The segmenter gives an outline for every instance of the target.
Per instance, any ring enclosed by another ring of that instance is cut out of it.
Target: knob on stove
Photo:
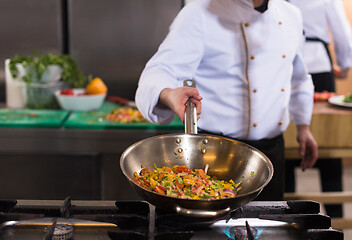
[[[57,224],[55,227],[53,234],[52,240],[68,240],[72,238],[73,236],[73,227],[71,225],[63,224]],[[48,230],[48,229],[49,228],[45,229]]]

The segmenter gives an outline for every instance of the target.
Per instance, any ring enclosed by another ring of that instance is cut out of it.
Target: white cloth
[[[352,44],[351,27],[346,16],[342,0],[290,0],[290,2],[301,10],[303,18],[305,35],[308,37],[317,38],[322,40],[327,43],[330,43],[330,38],[332,37],[338,65],[344,68],[352,67]],[[309,73],[318,73],[331,71],[331,64],[327,52],[322,43],[318,42],[307,42],[304,47],[304,57]]]
[[[311,78],[307,72],[301,54],[303,39],[303,29],[301,15],[297,8],[282,0],[269,0],[268,10],[263,13],[253,10],[252,0],[197,0],[186,5],[181,11],[171,26],[169,34],[159,48],[157,52],[148,62],[141,76],[136,94],[136,102],[139,109],[147,120],[164,124],[168,124],[173,120],[175,115],[172,111],[159,108],[157,104],[160,93],[164,88],[174,88],[181,87],[184,79],[194,79],[197,83],[197,88],[203,98],[202,103],[202,113],[197,125],[202,129],[232,137],[242,139],[255,140],[274,137],[282,133],[287,127],[291,118],[295,124],[310,124],[313,105],[313,86]]]

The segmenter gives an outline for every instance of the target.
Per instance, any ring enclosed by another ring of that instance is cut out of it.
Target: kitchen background
[[[101,1],[91,0],[53,0],[49,1],[41,0],[0,0],[0,19],[1,43],[2,48],[0,52],[0,63],[15,55],[29,55],[35,50],[46,53],[50,52],[55,54],[68,53],[74,58],[85,75],[91,74],[101,77],[108,86],[109,93],[133,99],[138,78],[146,62],[156,50],[161,41],[166,35],[171,22],[181,8],[181,0],[105,0]],[[0,68],[0,102],[5,100],[4,64]]]
[[[78,65],[85,75],[91,74],[101,77],[109,88],[109,94],[127,98],[133,100],[139,76],[145,64],[154,53],[166,35],[170,24],[183,5],[183,1],[178,0],[39,0],[0,0],[0,64],[0,92],[0,103],[5,103],[6,96],[4,66],[5,59],[18,55],[30,55],[34,50],[46,53],[50,52],[55,54],[68,53],[75,59]],[[32,153],[12,152],[0,152],[0,198],[9,198],[64,199],[68,194],[75,199],[110,199],[138,197],[128,192],[122,197],[114,184],[108,187],[103,183],[125,181],[123,176],[115,176],[116,163],[118,159],[117,155],[85,154],[52,154],[44,151],[40,154]],[[337,82],[337,92],[341,94],[349,94],[352,90],[352,71],[347,80]],[[346,12],[352,26],[352,1],[344,0]],[[102,176],[100,170],[104,170]]]
[[[91,74],[102,78],[109,90],[109,95],[124,97],[133,100],[139,76],[147,60],[151,57],[167,34],[169,25],[184,4],[181,0],[98,0],[0,0],[0,47],[0,62],[4,63],[5,59],[18,55],[31,55],[33,51],[56,54],[69,53],[76,62],[85,75]],[[99,153],[59,154],[53,154],[44,150],[39,153],[25,153],[10,151],[0,153],[0,199],[12,198],[17,199],[63,199],[69,195],[74,199],[115,199],[119,197],[125,199],[137,197],[134,192],[122,194],[116,185],[125,180],[121,173],[117,174],[119,155],[103,156]],[[0,102],[5,105],[6,98],[4,64],[0,64]],[[112,182],[111,191],[102,185],[107,181]]]

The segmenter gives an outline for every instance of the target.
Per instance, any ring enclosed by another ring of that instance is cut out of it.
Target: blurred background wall
[[[170,24],[182,7],[182,0],[0,0],[0,102],[4,103],[6,99],[4,65],[5,59],[18,55],[31,55],[33,51],[56,54],[69,53],[75,60],[85,75],[91,74],[101,77],[108,86],[110,95],[116,95],[133,99],[139,76],[145,64],[154,53],[167,34]],[[63,199],[69,195],[74,199],[132,199],[137,198],[136,193],[126,188],[120,187],[127,184],[125,177],[116,169],[119,158],[119,154],[82,153],[78,154],[32,153],[10,152],[0,154],[0,199]]]
[[[86,75],[90,74],[101,77],[108,86],[110,94],[133,99],[139,76],[147,60],[152,56],[167,33],[170,24],[183,5],[181,0],[68,0],[0,0],[0,102],[5,102],[4,60],[17,55],[29,55],[34,51],[46,53],[50,52],[54,54],[68,53],[76,60],[78,65]]]
[[[147,60],[152,56],[167,33],[170,24],[181,8],[184,1],[179,0],[65,0],[0,0],[0,102],[5,102],[4,60],[17,55],[30,55],[33,51],[48,52],[56,54],[68,52],[77,62],[79,66],[86,75],[91,74],[101,77],[109,87],[109,94],[133,99],[139,76]],[[352,91],[352,70],[347,80],[337,81],[337,93],[346,94]],[[352,25],[352,0],[344,0],[346,12]],[[187,3],[195,0],[184,0]]]

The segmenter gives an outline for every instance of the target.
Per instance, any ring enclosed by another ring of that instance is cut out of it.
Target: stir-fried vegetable
[[[106,115],[105,119],[113,122],[128,123],[137,123],[148,122],[142,115],[139,111],[140,110],[130,107],[120,107],[122,108],[117,108],[112,110],[110,113]]]
[[[144,188],[160,194],[175,197],[191,199],[218,199],[235,197],[241,188],[239,186],[242,182],[236,183],[232,180],[227,181],[223,180],[219,180],[215,177],[212,177],[206,174],[206,172],[201,169],[192,170],[185,166],[180,166],[176,165],[171,168],[169,167],[165,167],[159,168],[154,164],[155,169],[151,170],[143,167],[139,173],[135,172],[132,178],[137,184]]]

